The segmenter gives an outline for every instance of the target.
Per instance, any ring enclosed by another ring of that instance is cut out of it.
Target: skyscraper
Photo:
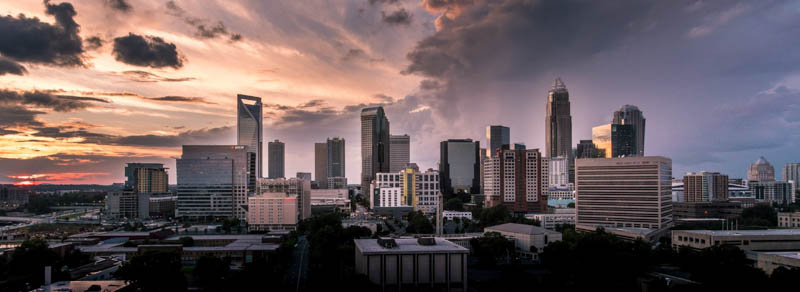
[[[164,193],[168,191],[168,175],[166,170],[161,163],[128,163],[125,168],[125,175],[127,179],[125,185],[125,187],[139,193]]]
[[[214,218],[228,218],[233,217],[245,220],[247,214],[245,208],[247,204],[249,176],[248,165],[250,161],[247,146],[241,145],[184,145],[181,158],[176,160],[177,172],[178,196],[176,216],[196,220],[204,220]]]
[[[405,169],[406,165],[410,162],[410,139],[409,135],[406,134],[402,135],[390,135],[390,144],[389,148],[390,156],[390,172],[396,172]]]
[[[328,143],[314,143],[315,167],[315,179],[319,188],[326,188],[327,183],[328,179]]]
[[[602,149],[604,151],[604,157],[608,158],[626,156],[636,156],[636,139],[634,127],[632,125],[610,124],[606,124],[592,128],[592,142],[598,149]]]
[[[577,144],[576,153],[576,158],[598,158],[605,157],[603,150],[599,150],[592,140],[580,140],[580,144]]]
[[[494,156],[497,150],[503,148],[501,149],[510,150],[510,128],[500,125],[491,125],[486,127],[486,136],[487,142],[486,157]]]
[[[784,167],[782,173],[782,177],[784,182],[791,182],[793,190],[792,191],[793,195],[797,200],[798,192],[800,189],[800,163],[787,163]]]
[[[497,151],[497,155],[484,159],[484,185],[485,207],[492,207],[503,204],[515,213],[520,214],[535,212],[541,212],[546,210],[547,202],[545,195],[548,190],[548,158],[543,157],[538,149],[520,150],[504,150]]]
[[[704,172],[692,173],[688,173],[683,177],[684,189],[684,198],[683,202],[701,202],[724,201],[728,200],[728,176],[717,172]]]
[[[257,97],[239,94],[237,97],[237,145],[243,145],[248,146],[248,151],[250,153],[250,160],[247,170],[251,173],[249,185],[253,189],[255,185],[255,179],[263,176],[262,167],[263,161],[262,150],[263,152],[262,123],[262,107],[261,98]]]
[[[343,138],[336,137],[327,139],[326,147],[327,163],[327,175],[330,179],[330,177],[346,177],[346,164],[345,139]]]
[[[373,197],[369,194],[371,181],[375,179],[375,173],[380,172],[388,172],[390,163],[389,150],[390,145],[389,136],[389,122],[382,107],[362,108],[361,117],[361,149],[362,161],[361,184],[361,193],[367,195],[363,196],[369,200]]]
[[[752,181],[766,182],[775,180],[774,175],[774,168],[762,155],[758,160],[750,165],[748,172],[748,181],[754,182]]]
[[[480,194],[480,161],[482,158],[480,142],[469,139],[449,139],[440,143],[440,165],[439,167],[442,192],[446,194],[451,194],[463,191],[472,194]]]
[[[636,150],[633,155],[644,156],[645,130],[645,118],[639,108],[633,105],[628,105],[626,104],[614,113],[613,124],[632,125],[634,129]]]
[[[560,78],[555,78],[553,87],[548,92],[545,128],[546,140],[546,157],[553,157],[562,156],[564,157],[571,158],[572,136],[570,106],[568,90]]]
[[[268,143],[268,167],[269,165],[268,174],[268,178],[285,178],[285,144],[277,139],[273,141]]]

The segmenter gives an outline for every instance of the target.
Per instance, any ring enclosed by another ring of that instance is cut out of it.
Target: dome
[[[770,164],[762,155],[755,163],[754,161],[754,165],[770,165]]]

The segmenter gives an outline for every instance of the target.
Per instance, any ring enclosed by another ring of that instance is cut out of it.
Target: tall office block
[[[320,188],[326,188],[327,183],[328,179],[328,143],[314,143],[315,169],[315,180]]]
[[[545,136],[546,147],[545,151],[546,157],[554,157],[561,156],[571,158],[572,140],[572,130],[570,108],[569,93],[565,85],[560,78],[555,78],[553,88],[548,91],[547,105],[546,106]]]
[[[262,167],[263,161],[263,157],[262,153],[263,149],[263,132],[262,107],[261,98],[239,94],[237,97],[237,145],[243,145],[248,146],[248,151],[250,154],[250,161],[248,164],[248,170],[251,174],[250,178],[249,187],[254,188],[256,178],[263,176]]]
[[[480,194],[480,161],[482,157],[481,151],[480,142],[469,139],[449,139],[440,143],[440,164],[439,168],[441,181],[442,192],[445,194],[451,194],[461,192],[465,192],[471,194]]]
[[[163,193],[168,191],[168,175],[166,170],[161,163],[128,163],[124,169],[126,178],[125,188],[141,193]]]
[[[485,156],[489,157],[495,155],[498,149],[510,149],[510,128],[500,125],[491,125],[486,127],[486,132],[487,146]]]
[[[728,200],[728,176],[717,172],[704,172],[688,173],[683,177],[684,189],[684,198],[683,202],[701,202],[724,201]]]
[[[791,183],[792,185],[792,194],[797,200],[799,190],[800,182],[800,163],[787,163],[784,167],[782,173],[782,177],[784,182]]]
[[[636,155],[636,143],[635,130],[632,125],[606,124],[592,128],[592,141],[597,148],[604,150],[605,158],[619,157],[624,156],[632,156]]]
[[[346,156],[345,139],[343,138],[336,137],[327,139],[327,154],[327,177],[340,178],[346,177]]]
[[[361,184],[361,190],[362,194],[368,194],[370,189],[370,184],[375,178],[375,173],[380,172],[388,172],[390,167],[389,146],[390,129],[388,120],[382,107],[362,108],[361,117],[361,149],[362,161]],[[371,196],[364,196],[369,200]]]
[[[257,194],[276,193],[284,193],[296,198],[297,213],[297,220],[300,221],[311,217],[311,186],[310,181],[298,178],[289,178],[291,179],[279,178],[272,179],[266,178],[259,178],[258,184]]]
[[[233,217],[246,220],[246,209],[248,194],[248,183],[250,179],[250,174],[248,170],[250,152],[245,145],[184,145],[181,158],[176,160],[177,170],[178,196],[176,216],[192,220],[208,220],[216,218],[228,218]]]
[[[603,149],[598,149],[596,145],[594,144],[592,140],[580,140],[580,144],[577,144],[576,150],[576,154],[575,158],[600,158],[605,157],[605,153]]]
[[[637,107],[633,105],[628,105],[626,104],[614,113],[613,124],[632,125],[634,132],[636,149],[633,155],[644,156],[645,130],[645,124],[646,120],[643,115],[642,111]]]
[[[772,165],[762,156],[758,160],[750,165],[747,178],[749,182],[757,181],[762,182],[775,181],[774,173],[774,169]]]
[[[547,204],[545,195],[548,190],[548,170],[549,166],[548,158],[542,156],[538,149],[522,150],[508,150],[500,149],[497,155],[484,159],[484,185],[485,207],[493,207],[501,204],[506,206],[515,213],[521,214],[535,212],[543,212],[546,208]]]
[[[576,159],[576,224],[615,227],[625,227],[659,229],[669,227],[672,221],[671,177],[672,173],[671,160],[668,158],[651,156],[653,157],[631,157],[580,159]]]
[[[756,201],[782,204],[790,204],[795,202],[795,196],[792,194],[793,188],[790,183],[779,181],[753,181],[748,183],[748,187],[755,197]]]
[[[285,178],[285,144],[279,140],[275,140],[268,143],[268,178]]]
[[[390,156],[390,172],[394,172],[399,171],[405,168],[410,161],[410,137],[406,134],[404,135],[390,135],[390,144],[389,148]]]

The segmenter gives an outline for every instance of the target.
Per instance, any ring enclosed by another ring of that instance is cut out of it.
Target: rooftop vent
[[[434,238],[432,237],[422,237],[418,239],[418,243],[419,245],[428,246],[436,245],[436,242]]]
[[[379,238],[377,241],[379,245],[380,245],[385,248],[392,248],[397,247],[397,244],[393,238]]]

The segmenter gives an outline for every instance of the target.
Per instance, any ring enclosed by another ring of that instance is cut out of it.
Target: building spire
[[[566,87],[560,77],[558,77],[554,80],[553,89],[554,90],[566,90]]]

